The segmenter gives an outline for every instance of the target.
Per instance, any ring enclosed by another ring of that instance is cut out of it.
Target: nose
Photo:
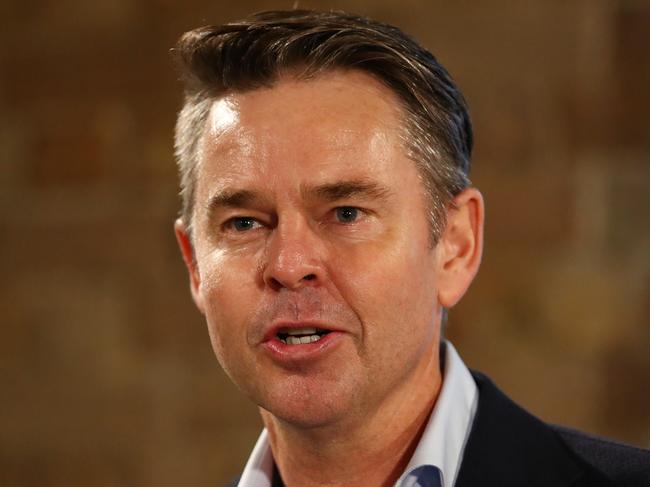
[[[306,286],[316,286],[322,281],[324,274],[322,244],[320,240],[307,223],[301,220],[297,220],[290,222],[280,222],[269,238],[263,275],[264,282],[274,290],[287,289],[294,290]]]

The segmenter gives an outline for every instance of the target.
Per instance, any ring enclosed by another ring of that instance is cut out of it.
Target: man
[[[177,122],[176,149],[181,175],[183,209],[174,229],[189,273],[193,300],[205,316],[215,354],[234,383],[259,406],[265,427],[237,485],[243,486],[432,486],[509,485],[571,486],[639,485],[648,479],[648,452],[597,441],[573,432],[548,427],[514,405],[481,374],[471,375],[450,343],[440,340],[445,312],[459,301],[478,270],[481,258],[484,212],[482,195],[468,181],[473,132],[462,94],[433,56],[394,27],[341,13],[266,12],[226,26],[201,28],[184,34],[177,47],[186,85],[185,102]]]

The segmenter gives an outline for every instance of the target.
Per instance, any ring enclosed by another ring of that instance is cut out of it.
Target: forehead
[[[267,185],[275,183],[287,186],[307,179],[353,177],[365,177],[369,173],[378,174],[394,171],[406,158],[401,138],[403,123],[402,109],[396,96],[386,87],[369,75],[359,71],[335,71],[304,80],[286,76],[269,88],[259,89],[243,93],[229,94],[213,102],[205,128],[198,171],[199,194],[202,187],[228,186],[261,175],[267,178],[261,180]]]
[[[277,115],[282,112],[286,117],[281,119],[282,124],[286,125],[296,120],[304,122],[312,118],[320,125],[327,126],[329,122],[340,124],[348,123],[367,125],[367,122],[377,122],[377,116],[381,117],[380,121],[386,124],[392,124],[401,118],[400,104],[396,95],[379,81],[369,74],[359,70],[332,70],[304,79],[290,72],[280,76],[272,86],[243,92],[230,93],[219,99],[213,104],[211,121],[215,122],[214,116],[219,114],[219,105],[228,104],[239,109],[241,123],[261,121],[270,117],[277,125]],[[315,114],[325,107],[330,113],[330,117],[324,118]]]

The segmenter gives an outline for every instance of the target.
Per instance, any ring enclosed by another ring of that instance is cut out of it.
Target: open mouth
[[[276,335],[278,339],[285,344],[290,345],[297,345],[313,343],[318,341],[331,331],[329,330],[305,327],[306,328],[298,328],[286,329],[279,331]]]

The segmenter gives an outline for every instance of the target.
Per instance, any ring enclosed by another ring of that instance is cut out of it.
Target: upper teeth
[[[317,333],[317,332],[316,328],[296,328],[292,329],[289,329],[284,332],[285,333],[291,336],[300,335],[313,335]]]
[[[319,335],[317,329],[312,327],[306,327],[302,328],[296,328],[284,330],[278,334],[278,338],[283,342],[290,345],[306,344],[315,342],[321,339],[321,335]]]

